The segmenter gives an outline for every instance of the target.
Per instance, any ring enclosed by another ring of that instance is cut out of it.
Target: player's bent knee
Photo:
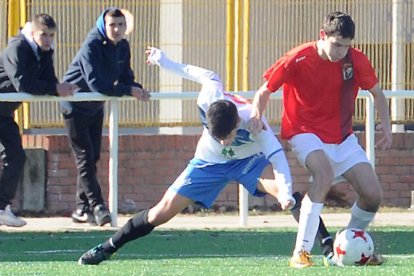
[[[158,213],[151,213],[151,210],[148,215],[148,221],[151,225],[156,226],[158,226],[165,223],[167,221],[166,217]]]
[[[379,208],[382,201],[382,193],[378,194],[375,194],[377,195],[372,194],[368,196],[362,197],[360,197],[360,199],[365,207],[365,208],[367,211],[376,212]]]
[[[161,209],[158,205],[149,210],[148,217],[148,222],[155,226],[158,226],[166,223],[167,222],[177,214],[171,210],[165,205],[161,206]]]
[[[369,205],[373,207],[377,207],[381,204],[383,197],[383,193],[381,187],[380,189],[380,184],[378,184],[376,189],[371,189],[367,191],[366,191],[362,194],[360,194],[361,199],[363,199]]]

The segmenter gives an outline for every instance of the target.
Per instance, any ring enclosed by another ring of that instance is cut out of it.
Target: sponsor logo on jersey
[[[301,56],[303,57],[296,58],[295,62],[296,60],[296,64],[297,63],[304,60],[306,57],[307,56]]]

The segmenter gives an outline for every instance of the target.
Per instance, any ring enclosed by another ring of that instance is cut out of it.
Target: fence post
[[[109,101],[110,106],[109,125],[109,144],[110,148],[109,153],[110,154],[109,159],[109,209],[111,213],[111,226],[115,227],[117,226],[118,206],[118,138],[119,130],[118,132],[119,109],[119,103],[118,99],[114,98]]]
[[[374,100],[372,94],[371,94],[367,92],[364,92],[368,94],[366,97],[366,121],[365,125],[366,141],[366,154],[373,168],[375,169],[375,117]]]
[[[404,1],[398,0],[392,0],[392,55],[391,62],[392,60],[391,69],[391,89],[395,91],[404,89],[405,85],[405,58],[406,36],[409,32],[404,29],[405,13],[405,8],[409,8],[404,3]],[[391,121],[401,121],[405,116],[405,99],[396,98],[392,97],[391,100]],[[405,132],[404,124],[392,124],[392,132]]]

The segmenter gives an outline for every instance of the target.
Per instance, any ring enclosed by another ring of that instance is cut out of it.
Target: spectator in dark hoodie
[[[58,83],[55,73],[53,62],[53,43],[56,30],[56,24],[53,18],[46,14],[39,14],[34,17],[32,21],[27,23],[18,35],[10,39],[8,45],[1,54],[0,61],[0,93],[25,92],[35,95],[71,96],[76,88],[76,85],[68,83]],[[16,193],[18,184],[22,176],[25,159],[25,154],[23,148],[18,126],[13,117],[15,110],[20,106],[21,102],[0,102],[0,141],[4,148],[1,154],[3,165],[1,169],[0,186],[0,224],[17,227],[25,226],[26,222],[22,219],[15,216],[11,210],[10,205]]]
[[[65,74],[64,80],[78,86],[80,92],[98,92],[110,96],[119,96],[128,95],[144,101],[149,100],[149,92],[143,89],[142,85],[134,81],[134,74],[130,65],[130,47],[128,42],[125,38],[126,24],[125,16],[120,9],[111,7],[105,10],[96,21],[96,25],[90,32]],[[104,102],[92,101],[90,102],[66,102],[62,110],[72,149],[76,157],[78,171],[76,201],[76,209],[72,214],[73,221],[77,223],[90,222],[101,226],[111,222],[111,216],[102,196],[100,185],[98,181],[96,164],[100,157],[103,121],[104,117]]]

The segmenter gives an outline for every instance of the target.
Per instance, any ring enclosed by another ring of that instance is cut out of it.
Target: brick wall
[[[152,206],[160,199],[166,189],[175,179],[185,167],[188,161],[193,155],[199,135],[161,135],[155,136],[131,135],[119,137],[119,188],[118,201],[120,212],[131,212]],[[25,135],[22,142],[26,148],[42,148],[47,150],[47,179],[46,214],[68,214],[75,208],[75,195],[77,174],[73,156],[66,136],[41,136]],[[414,133],[394,134],[392,149],[384,152],[376,151],[376,170],[384,190],[384,198],[383,205],[408,208],[411,203],[411,192],[414,188]],[[286,142],[283,142],[287,154],[293,177],[295,191],[303,191],[307,189],[309,177],[305,169],[300,166]],[[334,187],[330,194],[328,205],[351,205],[355,198],[355,194],[348,183],[340,183]],[[100,162],[98,166],[98,175],[105,198],[108,198],[108,167],[109,161],[108,138],[104,137]],[[237,208],[238,196],[238,185],[229,185],[221,194],[217,200],[215,207]],[[277,208],[276,201],[268,196],[264,198],[250,198],[250,207]],[[356,134],[364,146],[364,134]]]

